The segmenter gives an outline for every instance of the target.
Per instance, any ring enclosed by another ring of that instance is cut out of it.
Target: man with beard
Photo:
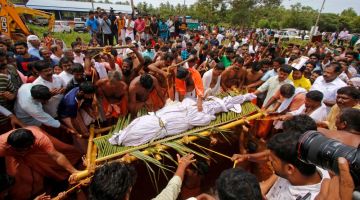
[[[49,100],[44,106],[44,110],[48,113],[53,117],[57,117],[57,109],[65,91],[65,87],[66,87],[65,83],[62,78],[61,78],[57,75],[53,75],[53,70],[50,66],[49,62],[41,60],[42,61],[37,61],[35,64],[35,68],[39,74],[39,77],[32,83],[43,85],[49,88],[50,92],[52,96]]]
[[[87,81],[82,83],[81,83],[79,87],[74,88],[66,94],[59,104],[58,114],[60,119],[70,128],[76,130],[78,134],[76,136],[80,138],[84,135],[88,136],[89,133],[87,127],[89,125],[87,117],[85,113],[87,113],[93,119],[97,119],[98,115],[96,112],[96,108],[92,108],[94,97],[96,90],[95,86],[91,82]],[[86,147],[86,143],[79,148],[85,152]]]
[[[139,73],[142,68],[144,61],[144,60],[140,53],[134,48],[130,49],[127,49],[127,58],[123,60],[122,70],[123,78],[124,82],[129,85],[132,81],[133,79],[139,75]]]
[[[341,71],[341,65],[337,62],[333,62],[328,65],[325,68],[322,76],[318,77],[315,81],[310,90],[316,90],[320,91],[324,94],[324,98],[323,100],[325,105],[329,107],[333,106],[336,102],[336,93],[339,88],[347,86],[347,84],[342,81],[338,76],[340,75]]]
[[[84,71],[84,67],[81,64],[77,63],[73,63],[71,67],[71,70],[73,77],[67,84],[66,88],[65,93],[66,94],[71,90],[76,87],[79,87],[80,84],[85,81],[91,81],[92,77],[89,75],[85,75]]]
[[[20,72],[26,76],[30,76],[31,74],[31,69],[28,68],[28,63],[31,62],[40,60],[40,59],[28,53],[28,47],[26,42],[18,41],[20,42],[16,42],[14,45],[16,52],[16,58],[17,68]]]
[[[285,132],[277,134],[270,138],[267,145],[270,150],[270,154],[269,158],[275,173],[267,180],[261,183],[262,193],[265,194],[268,200],[283,199],[301,199],[305,196],[311,196],[307,199],[314,199],[320,190],[321,184],[324,179],[329,177],[328,172],[319,168],[312,164],[308,164],[298,159],[297,152],[297,146],[298,140],[302,133],[294,131],[296,132]]]
[[[228,68],[222,73],[221,78],[221,86],[223,91],[228,91],[234,88],[238,89],[242,89],[244,87],[245,79],[246,81],[247,72],[243,67],[244,59],[240,57],[235,58],[235,62],[232,66]]]
[[[121,72],[117,71],[109,71],[107,79],[101,79],[96,82],[97,89],[98,99],[101,103],[104,115],[107,120],[112,118],[116,119],[120,116],[125,116],[128,112],[128,87],[126,83],[122,81],[122,76]]]
[[[160,87],[158,82],[156,78],[149,74],[143,74],[145,75],[138,76],[133,80],[131,82],[129,86],[129,110],[133,117],[135,117],[137,113],[141,108],[145,107],[149,111],[155,111],[163,107],[165,103],[165,91]]]
[[[336,119],[343,109],[348,108],[355,108],[360,109],[360,91],[354,87],[350,86],[346,86],[348,87],[343,87],[338,90],[337,91],[336,99],[336,103],[331,109],[327,117],[327,121],[323,122],[325,123],[319,124],[322,126],[327,127],[331,130],[336,130]]]
[[[50,67],[53,68],[57,65],[58,66],[58,64],[56,64],[56,62],[51,58],[51,54],[52,54],[50,50],[46,47],[45,47],[39,50],[40,57],[41,55],[42,60],[47,61],[49,64],[50,62]]]

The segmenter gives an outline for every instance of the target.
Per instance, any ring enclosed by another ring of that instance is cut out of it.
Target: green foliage
[[[70,33],[52,33],[53,37],[58,39],[62,39],[65,43],[67,47],[71,47],[71,43],[75,41],[77,37],[80,37],[85,43],[89,43],[90,39],[91,38],[89,33],[78,33],[73,31]],[[43,27],[30,24],[27,24],[31,31],[32,31],[41,38],[43,35],[43,33],[48,32],[47,27]]]
[[[315,23],[319,11],[308,6],[304,6],[299,3],[292,5],[290,9],[284,8],[281,4],[282,0],[229,0],[225,1],[219,0],[197,0],[195,4],[189,6],[181,4],[174,6],[168,2],[163,3],[162,2],[158,8],[154,8],[151,3],[141,2],[137,6],[141,13],[155,14],[161,17],[167,17],[171,15],[187,15],[206,23],[216,25],[224,25],[227,27],[254,27],[278,29],[285,28],[295,28],[303,30],[309,30]],[[320,17],[319,26],[320,31],[337,31],[346,28],[353,32],[360,32],[360,21],[359,17],[353,8],[348,8],[340,14],[328,13],[322,13]]]

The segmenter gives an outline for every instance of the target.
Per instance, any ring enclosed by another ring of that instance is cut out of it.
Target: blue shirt
[[[266,81],[270,78],[277,75],[277,74],[274,69],[268,71],[262,76],[261,80],[265,82]]]
[[[32,47],[28,49],[28,53],[33,56],[38,57],[36,58],[42,59],[41,55],[40,57],[39,49],[37,49],[33,47]]]
[[[190,55],[188,51],[186,50],[182,50],[181,53],[181,58],[184,60],[188,59],[188,58]]]
[[[98,30],[98,25],[99,25],[97,20],[95,18],[93,19],[87,19],[85,25],[87,26],[85,27],[90,27],[90,34],[96,33]]]
[[[148,57],[149,57],[153,60],[155,56],[155,52],[153,50],[147,51],[149,50],[145,50],[142,54],[143,57],[147,56]]]
[[[79,90],[79,87],[75,87],[66,94],[61,101],[58,108],[58,114],[59,118],[65,118],[69,117],[73,118],[77,116],[78,106],[78,102],[76,98],[76,96]]]

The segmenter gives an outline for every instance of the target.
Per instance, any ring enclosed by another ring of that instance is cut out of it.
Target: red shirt
[[[139,20],[141,19],[136,19],[135,22],[135,30],[138,32],[143,32],[145,29],[145,21],[143,19]]]

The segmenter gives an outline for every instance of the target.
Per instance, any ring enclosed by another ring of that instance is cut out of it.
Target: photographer
[[[268,143],[268,147],[270,150],[270,158],[271,164],[274,169],[275,174],[266,181],[261,184],[262,191],[268,200],[275,199],[294,199],[309,197],[306,199],[314,199],[319,192],[322,181],[326,178],[330,178],[328,172],[319,168],[314,165],[305,163],[297,158],[297,145],[299,137],[303,134],[297,133],[284,132],[276,135],[271,138]]]

